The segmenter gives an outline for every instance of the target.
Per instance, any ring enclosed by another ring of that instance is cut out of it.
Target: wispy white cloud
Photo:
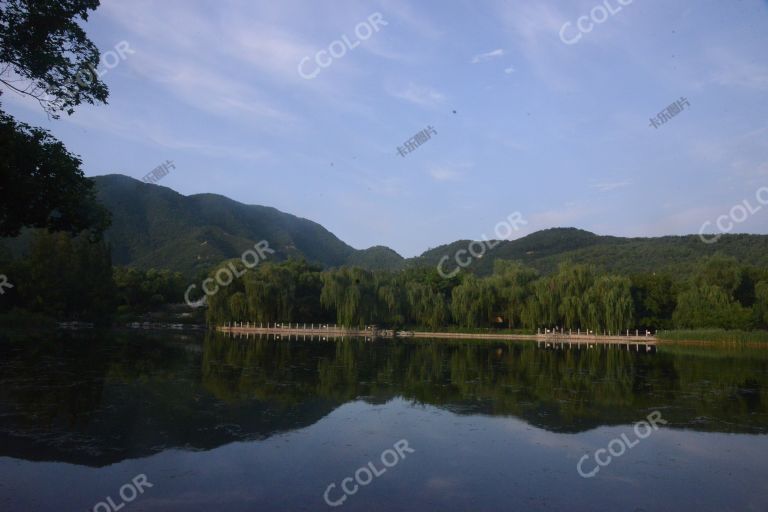
[[[418,85],[411,83],[404,88],[389,91],[392,96],[421,106],[426,106],[433,107],[445,101],[446,96],[440,92],[430,87]]]
[[[744,57],[734,52],[727,51],[722,48],[710,52],[712,70],[710,76],[711,82],[723,86],[745,88],[763,91],[768,90],[768,67],[753,61],[749,61]]]
[[[445,165],[433,166],[428,169],[428,173],[432,179],[438,182],[450,182],[461,181],[468,170],[474,167],[474,164],[470,163],[457,163]]]
[[[272,121],[271,125],[276,127],[295,120],[295,116],[275,106],[265,93],[252,86],[244,80],[235,78],[224,73],[218,73],[205,66],[190,61],[170,60],[143,53],[128,62],[137,72],[172,92],[174,96],[194,107],[211,113],[245,120],[250,119],[256,121],[267,119]]]
[[[574,86],[575,79],[567,73],[568,65],[573,59],[573,54],[566,51],[569,47],[563,44],[558,35],[562,25],[570,18],[549,2],[498,2],[498,17],[513,38],[516,50],[527,62],[539,79],[554,90],[571,90]]]
[[[229,38],[231,42],[230,49],[235,57],[245,62],[253,68],[267,74],[272,78],[290,81],[296,81],[298,63],[305,57],[312,56],[320,49],[301,41],[287,32],[261,25],[255,28],[248,20],[241,20],[229,24],[230,29]]]
[[[278,127],[297,119],[279,106],[279,102],[248,79],[248,74],[236,69],[245,63],[274,78],[285,77],[289,72],[289,63],[295,62],[309,48],[292,40],[288,35],[267,29],[254,31],[260,36],[249,36],[241,25],[243,21],[205,16],[205,11],[192,9],[179,9],[179,4],[172,2],[157,4],[141,0],[129,6],[121,2],[106,0],[102,8],[105,15],[128,31],[127,36],[135,52],[125,63],[139,78],[164,87],[175,97],[196,108],[212,114],[239,118]]]
[[[381,0],[382,11],[386,14],[385,19],[393,18],[407,26],[422,37],[433,39],[440,38],[444,32],[436,27],[433,23],[429,21],[429,16],[420,14],[417,11],[413,6],[423,4],[410,2],[403,0]]]
[[[262,149],[255,149],[226,145],[219,145],[205,142],[189,140],[166,136],[166,135],[155,134],[148,137],[153,143],[159,146],[174,150],[183,151],[188,151],[194,154],[216,158],[234,158],[247,161],[262,161],[271,154],[267,151]]]
[[[768,172],[768,151],[765,147],[765,139],[768,134],[768,126],[763,125],[742,134],[730,134],[726,136],[720,135],[702,140],[698,140],[692,143],[689,151],[690,157],[694,160],[702,163],[713,170],[719,177],[738,183],[761,183]],[[728,173],[722,173],[725,169]]]
[[[503,49],[496,49],[485,53],[481,53],[473,57],[471,61],[472,64],[476,64],[482,62],[495,58],[502,57],[505,53]]]
[[[629,186],[633,183],[631,180],[622,180],[624,181],[610,182],[602,182],[590,185],[592,186],[589,187],[597,189],[602,192],[606,192],[611,191]]]
[[[202,141],[179,135],[169,135],[162,127],[155,124],[148,124],[141,119],[137,118],[132,119],[121,110],[122,115],[111,115],[104,109],[90,108],[86,110],[81,110],[74,116],[62,118],[61,122],[87,129],[110,134],[125,140],[137,142],[151,148],[162,147],[170,150],[187,152],[193,155],[220,159],[231,158],[253,162],[262,162],[273,154],[268,150],[250,145],[245,147],[229,144],[219,144],[209,141]]]
[[[451,181],[458,181],[462,175],[457,171],[453,169],[443,168],[433,168],[429,170],[430,176],[436,181],[440,182]]]

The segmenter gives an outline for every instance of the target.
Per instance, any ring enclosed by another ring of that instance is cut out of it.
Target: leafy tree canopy
[[[109,225],[109,212],[96,203],[93,183],[84,176],[80,168],[81,162],[78,157],[68,152],[62,143],[53,137],[45,130],[18,123],[10,116],[0,111],[0,219],[0,236],[7,237],[17,236],[23,227],[39,227],[76,233],[82,230],[90,229],[99,234]]]
[[[99,61],[99,52],[78,23],[87,20],[89,11],[98,7],[99,0],[2,0],[0,4],[0,83],[7,89],[36,98],[51,117],[57,118],[60,112],[72,113],[75,107],[84,101],[92,104],[96,101],[105,103],[109,91],[93,71]],[[43,227],[53,230],[77,231],[88,229],[98,234],[108,227],[108,213],[96,203],[92,183],[82,174],[80,159],[67,151],[63,144],[44,130],[19,123],[0,109],[0,237],[17,236],[23,227]]]
[[[71,115],[77,105],[84,103],[106,103],[109,88],[94,73],[101,57],[99,51],[88,38],[79,23],[87,21],[89,12],[99,7],[99,0],[5,0],[0,3],[0,82],[5,88],[36,99],[49,116],[57,119],[62,111]]]

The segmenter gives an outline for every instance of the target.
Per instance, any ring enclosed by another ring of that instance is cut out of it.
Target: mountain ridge
[[[113,259],[117,265],[134,265],[141,268],[169,268],[189,275],[203,271],[225,259],[237,257],[259,240],[267,240],[271,248],[276,251],[275,259],[301,258],[328,267],[345,265],[350,256],[367,265],[366,252],[375,251],[376,247],[360,250],[352,248],[318,223],[268,206],[243,204],[219,194],[205,193],[185,196],[167,187],[150,184],[119,174],[91,177],[96,185],[97,197],[113,214],[112,224],[105,234],[113,249]],[[400,255],[388,248],[398,258],[403,259]],[[376,267],[375,263],[366,266]]]
[[[355,249],[318,223],[268,206],[243,204],[220,194],[204,193],[185,196],[167,187],[149,184],[118,173],[93,177],[99,199],[112,213],[113,221],[105,236],[112,246],[114,263],[118,265],[132,265],[141,268],[166,268],[189,275],[204,272],[225,259],[236,258],[258,241],[267,240],[276,260],[301,258],[324,267],[357,266],[371,270],[396,270],[417,266],[437,266],[442,259],[448,273],[455,267],[456,253],[468,249],[471,240],[459,240],[426,250],[420,256],[405,258],[389,247],[378,245],[364,249]],[[597,234],[581,229],[569,227],[544,229],[514,240],[499,241],[481,257],[473,258],[466,268],[484,276],[491,273],[495,259],[517,260],[544,273],[552,272],[562,260],[591,264],[606,270],[619,272],[648,271],[689,272],[692,261],[720,251],[745,263],[768,267],[768,235],[725,235],[715,244],[705,244],[695,235],[628,238]]]

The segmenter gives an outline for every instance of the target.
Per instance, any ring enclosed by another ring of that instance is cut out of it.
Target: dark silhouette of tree
[[[95,10],[99,5],[99,0],[6,0],[0,3],[0,83],[7,89],[36,99],[49,116],[57,119],[62,111],[71,115],[75,107],[83,103],[107,103],[108,89],[93,71],[97,66],[100,58],[99,50],[87,37],[80,24],[88,20],[89,11]]]
[[[63,144],[44,130],[16,122],[12,117],[0,111],[0,213],[0,237],[16,237],[23,227],[45,228],[76,233],[86,229],[101,233],[109,224],[109,212],[96,203],[93,183],[84,176],[80,168],[81,160],[67,151]]]
[[[57,118],[62,111],[72,115],[75,106],[83,103],[106,102],[108,90],[93,71],[99,61],[99,52],[78,23],[88,20],[88,11],[98,8],[99,0],[5,0],[0,3],[0,83],[5,89],[35,98],[50,117]],[[108,213],[95,202],[92,182],[86,179],[81,170],[81,160],[67,151],[64,145],[44,130],[18,122],[0,110],[0,237],[18,236],[22,227],[38,227],[75,232],[87,229],[99,235],[109,224]]]

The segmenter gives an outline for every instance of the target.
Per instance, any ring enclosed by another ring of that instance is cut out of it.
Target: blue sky
[[[103,53],[125,40],[135,52],[103,76],[111,91],[108,106],[83,106],[73,116],[49,121],[36,105],[5,92],[2,107],[25,122],[46,127],[83,159],[86,175],[122,173],[139,179],[167,159],[177,166],[160,184],[186,194],[214,192],[245,203],[266,205],[316,221],[356,248],[384,244],[409,257],[451,240],[492,236],[495,225],[518,210],[529,223],[519,236],[542,228],[573,226],[604,234],[631,236],[696,233],[701,226],[747,198],[755,205],[755,191],[768,182],[768,2],[756,0],[636,0],[622,7],[619,0],[604,0],[615,13],[571,45],[560,40],[561,27],[570,21],[565,38],[577,37],[576,21],[602,3],[597,1],[509,0],[345,1],[107,0],[84,27]],[[298,64],[345,36],[354,44],[356,26],[378,11],[387,24],[308,81],[299,75]],[[429,125],[438,133],[405,158],[398,155],[397,147]],[[656,130],[649,119],[683,96],[691,105]],[[739,232],[768,233],[768,206],[737,226]]]

